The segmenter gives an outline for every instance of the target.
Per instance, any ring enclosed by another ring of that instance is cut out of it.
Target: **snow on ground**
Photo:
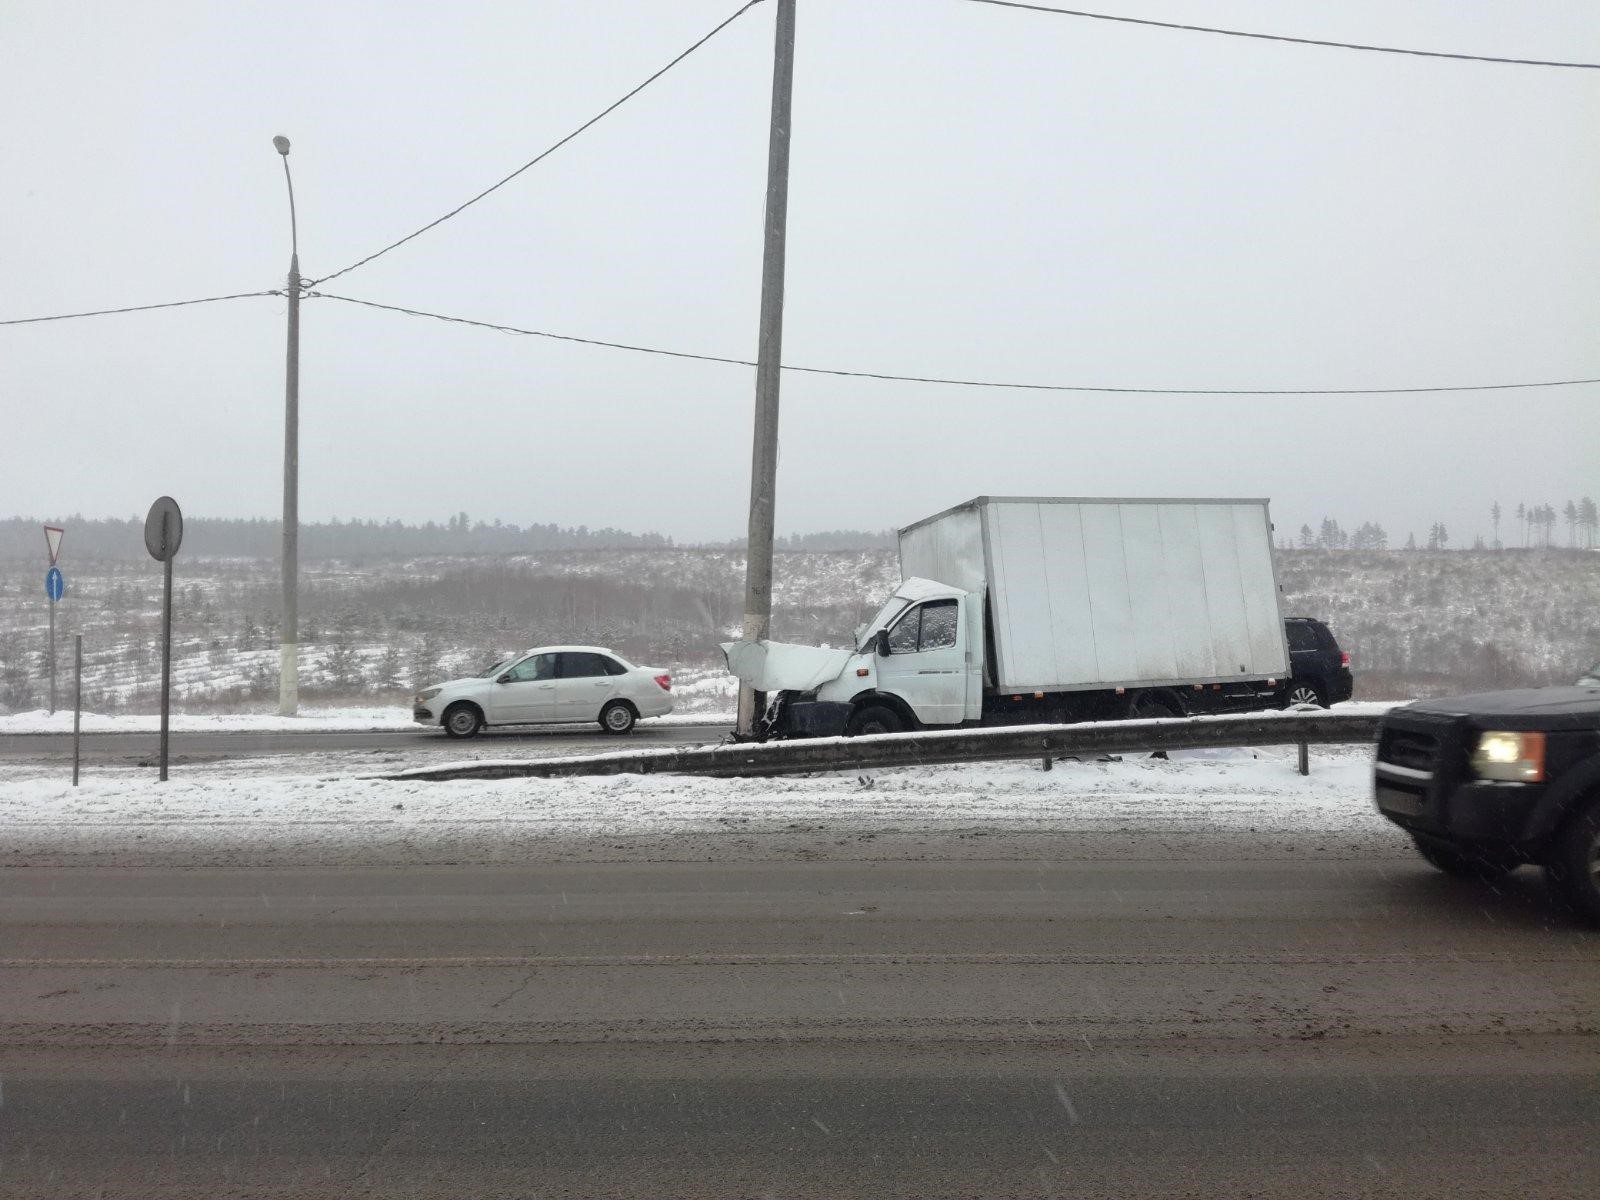
[[[420,729],[406,709],[391,706],[305,709],[296,717],[283,717],[274,712],[216,713],[173,713],[170,719],[170,729],[177,732],[355,732]],[[43,709],[0,716],[0,734],[72,733],[73,713],[61,709],[52,715]],[[83,733],[153,733],[159,730],[159,714],[115,714],[83,713],[81,726]],[[658,724],[733,724],[732,710],[677,713],[640,720],[640,728]]]
[[[365,847],[384,844],[431,861],[427,847],[447,847],[450,862],[543,842],[613,844],[613,838],[644,838],[777,844],[797,832],[841,844],[889,835],[953,839],[1008,834],[1012,839],[1054,835],[1053,844],[1110,836],[1135,845],[1221,837],[1236,842],[1309,837],[1308,846],[1393,843],[1394,831],[1372,810],[1369,750],[1342,746],[1315,750],[1310,777],[1297,775],[1291,749],[1178,752],[1167,762],[1143,757],[1101,762],[1060,762],[1048,773],[1036,762],[925,767],[764,779],[717,779],[663,775],[441,782],[253,774],[228,764],[180,770],[164,785],[147,771],[87,777],[77,790],[59,778],[0,781],[0,817],[15,854],[102,858],[131,848],[143,851],[292,851],[303,859],[359,859]]]

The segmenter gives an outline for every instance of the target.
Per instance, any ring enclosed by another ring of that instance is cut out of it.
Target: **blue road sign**
[[[60,568],[52,566],[47,573],[45,583],[45,589],[48,597],[52,602],[59,601],[64,593],[64,578]]]

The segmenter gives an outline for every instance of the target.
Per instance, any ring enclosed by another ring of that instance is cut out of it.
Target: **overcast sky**
[[[951,0],[799,0],[785,360],[793,364],[1030,382],[1217,388],[1421,386],[1600,376],[1600,74],[1367,54],[1044,16]],[[281,287],[288,257],[287,203],[272,134],[292,137],[304,273],[327,275],[457,205],[587,118],[733,11],[735,0],[475,3],[0,3],[0,318]],[[1018,392],[786,375],[784,380],[778,530],[901,525],[975,494],[1268,495],[1278,523],[1381,520],[1396,543],[1444,519],[1458,543],[1488,529],[1487,507],[1600,494],[1600,386],[1422,397],[1216,399]],[[303,308],[302,517],[479,518],[657,530],[686,540],[743,534],[754,371],[496,334],[310,299]],[[328,288],[350,296],[551,331],[737,357],[755,354],[774,4],[760,5],[623,109],[492,197]],[[168,491],[193,515],[277,515],[281,502],[284,300],[271,299],[0,329],[0,513],[134,515]],[[1306,36],[1511,56],[1600,61],[1600,16],[1591,0],[1101,1],[1105,11]]]

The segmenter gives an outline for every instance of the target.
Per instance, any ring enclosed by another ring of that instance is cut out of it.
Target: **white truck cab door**
[[[877,688],[905,699],[924,725],[958,725],[966,716],[968,675],[966,622],[962,618],[962,601],[952,598],[925,601],[906,610],[887,631],[888,655],[879,655],[876,662]]]

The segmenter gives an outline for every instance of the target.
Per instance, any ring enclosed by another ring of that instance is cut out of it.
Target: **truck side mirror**
[[[874,648],[877,655],[884,657],[890,656],[891,652],[889,638],[889,634],[887,630],[879,630],[876,636]]]

